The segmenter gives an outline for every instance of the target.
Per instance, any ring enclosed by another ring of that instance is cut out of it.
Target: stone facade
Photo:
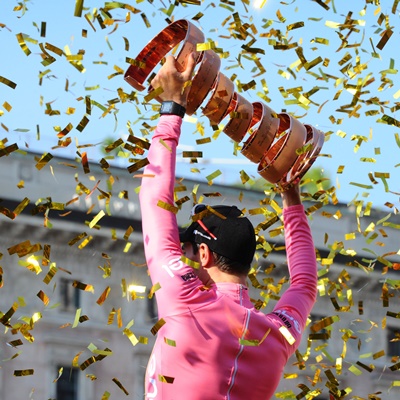
[[[144,262],[137,189],[141,181],[131,176],[125,168],[112,167],[107,170],[90,164],[91,172],[84,175],[81,166],[73,161],[54,157],[43,169],[34,168],[39,155],[15,153],[0,159],[1,206],[0,223],[0,246],[3,286],[0,290],[0,314],[3,330],[0,340],[0,399],[55,399],[62,400],[143,399],[143,377],[154,339],[150,331],[157,319],[154,301],[147,298],[151,285]],[[329,399],[329,388],[334,394],[350,392],[342,398],[367,399],[397,399],[400,395],[396,365],[399,355],[396,341],[390,342],[400,330],[396,271],[391,268],[385,271],[384,264],[399,262],[397,228],[382,224],[377,238],[368,227],[384,218],[388,214],[374,209],[360,218],[360,232],[351,241],[346,235],[359,229],[355,209],[342,204],[325,206],[313,214],[310,220],[320,266],[320,295],[310,318],[310,324],[296,355],[289,361],[278,391],[278,398],[295,398],[291,394],[320,393],[317,399]],[[263,287],[251,287],[252,297],[266,306],[261,310],[270,310],[275,301],[279,281],[288,276],[283,249],[273,252],[265,259],[258,253],[258,281]],[[241,189],[184,180],[188,197],[198,184],[197,198],[206,193],[221,193],[219,197],[208,197],[209,204],[237,204],[249,211],[260,207],[260,193],[244,190],[241,198]],[[187,201],[178,214],[179,225],[187,225],[191,201]],[[265,237],[272,246],[282,246],[282,235],[264,231]],[[12,220],[6,216],[8,210],[14,211],[26,197],[28,206]],[[312,326],[323,318],[328,324],[321,330],[312,332]],[[128,292],[129,284],[147,288],[144,293]],[[265,215],[255,214],[251,218],[255,225],[265,221]],[[106,213],[94,226],[90,224],[102,209]],[[393,215],[390,222],[397,225],[400,219]],[[64,210],[58,205],[68,203]],[[283,291],[288,283],[282,283]],[[278,228],[279,222],[270,229]]]

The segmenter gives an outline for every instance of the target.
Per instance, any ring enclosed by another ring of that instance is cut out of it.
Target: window
[[[56,396],[56,400],[78,400],[78,369],[64,366],[59,366],[57,370],[58,375],[61,368],[63,369],[61,376],[57,379]]]
[[[387,328],[387,355],[391,357],[400,357],[400,328],[388,327]]]
[[[60,288],[61,302],[64,310],[69,311],[74,311],[80,307],[80,291],[73,286],[73,280],[62,278],[60,282]]]

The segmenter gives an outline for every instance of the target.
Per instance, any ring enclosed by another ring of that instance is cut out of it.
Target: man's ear
[[[199,261],[203,268],[208,268],[212,266],[213,266],[213,256],[212,252],[209,248],[205,243],[200,243],[198,247],[199,255]]]

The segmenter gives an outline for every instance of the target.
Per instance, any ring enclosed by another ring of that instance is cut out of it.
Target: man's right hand
[[[151,86],[155,89],[161,87],[164,91],[157,97],[161,101],[173,101],[181,105],[186,108],[188,94],[190,90],[190,85],[185,85],[186,82],[190,81],[196,64],[195,54],[193,52],[188,58],[186,69],[182,72],[179,72],[176,67],[176,61],[173,55],[168,55],[164,64],[157,74],[151,82]]]

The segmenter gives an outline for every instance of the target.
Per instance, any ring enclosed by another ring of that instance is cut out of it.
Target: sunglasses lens
[[[205,210],[206,209],[206,205],[204,204],[197,204],[192,208],[191,215],[192,216],[201,212]]]

